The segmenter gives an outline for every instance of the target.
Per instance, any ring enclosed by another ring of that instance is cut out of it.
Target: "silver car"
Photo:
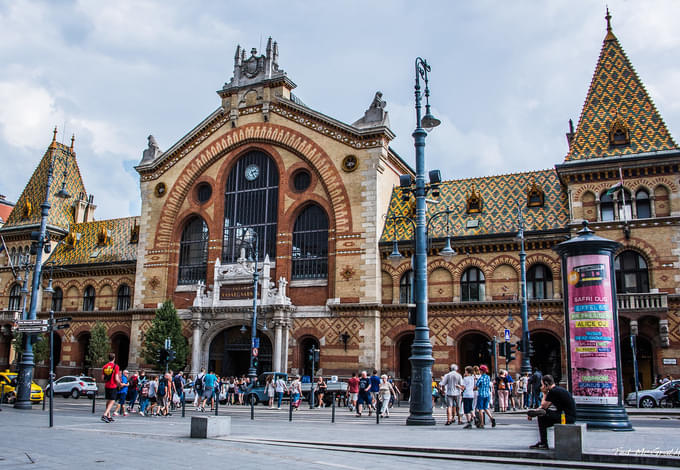
[[[638,391],[639,403],[639,407],[644,408],[653,408],[659,406],[660,401],[664,397],[664,393],[672,384],[676,386],[680,385],[680,380],[674,380],[674,381],[663,384],[653,389]],[[626,395],[626,404],[630,406],[636,406],[635,393],[633,392]]]
[[[76,399],[83,395],[90,397],[97,393],[97,386],[94,378],[85,376],[64,376],[54,381],[54,395],[62,395],[66,398],[71,397]],[[49,393],[49,385],[47,385],[45,389],[46,394]]]

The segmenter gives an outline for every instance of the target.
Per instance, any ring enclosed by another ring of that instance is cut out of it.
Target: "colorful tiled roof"
[[[633,154],[645,152],[676,149],[677,146],[634,69],[610,27],[608,14],[608,30],[573,140],[565,160],[572,161]],[[611,145],[609,136],[612,126],[617,122],[623,123],[629,132],[629,143],[624,145]]]
[[[41,205],[45,199],[45,191],[49,170],[50,162],[54,161],[53,180],[50,190],[49,201],[51,205],[47,222],[48,226],[53,226],[68,230],[69,226],[74,223],[73,200],[81,193],[85,194],[85,189],[75,156],[69,147],[53,141],[30,178],[3,228],[4,229],[26,226],[39,225],[41,218]],[[66,183],[65,188],[72,197],[68,199],[62,199],[54,196],[62,189],[64,167],[66,166]]]
[[[554,169],[441,182],[439,204],[428,203],[427,219],[430,220],[429,238],[443,238],[447,236],[446,215],[431,219],[435,213],[448,209],[452,211],[449,217],[449,236],[454,237],[515,233],[518,229],[517,218],[517,201],[522,205],[526,231],[547,230],[565,228],[568,223],[568,207],[566,190],[562,187]],[[415,200],[412,194],[408,201],[402,201],[402,188],[395,187],[392,194],[384,228],[381,238],[381,242],[393,241],[395,229],[399,241],[413,240],[413,227],[407,220],[390,221],[390,217],[397,216],[414,217]],[[544,193],[543,205],[539,207],[527,207],[528,192],[535,185]],[[481,199],[481,213],[468,213],[467,201],[473,190]]]
[[[135,261],[137,257],[137,244],[133,237],[133,232],[139,225],[139,217],[124,218],[87,222],[72,225],[71,229],[65,239],[52,253],[47,262],[62,266],[77,265],[87,265],[129,262]]]

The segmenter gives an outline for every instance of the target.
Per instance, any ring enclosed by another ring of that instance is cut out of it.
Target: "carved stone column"
[[[194,315],[191,324],[193,332],[192,339],[192,353],[191,370],[191,374],[195,376],[200,372],[201,364],[201,340],[202,334],[200,326],[200,312],[194,312]]]
[[[282,350],[282,326],[280,321],[274,321],[274,340],[273,363],[273,371],[278,372],[282,372],[281,368]]]
[[[283,323],[282,334],[283,337],[282,342],[282,348],[280,356],[281,364],[281,371],[286,372],[288,371],[288,353],[289,349],[290,329],[291,323],[292,322],[288,321]]]

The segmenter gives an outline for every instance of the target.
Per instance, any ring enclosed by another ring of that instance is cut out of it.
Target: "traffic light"
[[[252,362],[253,368],[257,369],[259,364],[258,357],[253,357],[253,361]]]
[[[487,347],[487,351],[491,357],[493,357],[495,352],[494,349],[494,341],[487,341],[486,343]]]
[[[176,357],[176,353],[174,350],[170,349],[169,351],[168,349],[168,362],[170,363],[174,361]]]
[[[516,352],[515,345],[511,343],[507,342],[505,343],[506,347],[505,353],[506,361],[510,362],[516,359],[516,355],[515,357]]]
[[[160,364],[166,364],[168,361],[169,355],[169,351],[164,348],[159,351],[158,359]]]
[[[516,351],[522,352],[523,354],[527,354],[526,353],[523,346],[523,340],[519,340],[516,344]]]

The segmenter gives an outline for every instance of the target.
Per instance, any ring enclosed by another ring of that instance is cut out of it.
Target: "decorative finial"
[[[50,143],[50,148],[56,148],[56,139],[57,133],[58,131],[56,126],[55,125],[53,132],[53,138],[51,144]]]
[[[587,220],[583,220],[582,224],[583,228],[576,233],[580,236],[587,236],[591,235],[595,233],[592,229],[589,228],[589,223]]]
[[[70,152],[73,153],[74,148],[74,144],[75,138],[74,134],[72,134],[71,141]]]
[[[611,32],[612,28],[611,27],[611,17],[607,4],[606,9],[606,14],[605,18],[607,22],[607,31],[610,32]]]

